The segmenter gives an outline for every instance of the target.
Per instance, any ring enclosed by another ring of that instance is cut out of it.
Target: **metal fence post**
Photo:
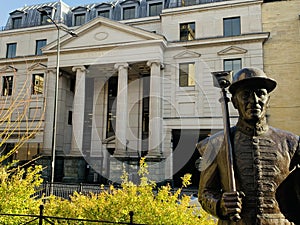
[[[39,209],[40,208],[39,222],[39,225],[43,225],[43,215],[44,205],[40,205]]]
[[[130,220],[130,225],[134,224],[133,223],[133,218],[134,212],[132,211],[129,212]]]
[[[79,193],[82,193],[83,189],[83,184],[81,182],[79,188]]]

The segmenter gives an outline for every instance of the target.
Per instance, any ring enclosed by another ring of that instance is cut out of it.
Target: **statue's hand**
[[[245,196],[243,192],[240,192],[237,191],[233,192],[223,192],[220,202],[219,214],[220,213],[222,217],[229,218],[232,220],[236,221],[240,219],[239,214],[241,213],[242,207],[242,198]]]

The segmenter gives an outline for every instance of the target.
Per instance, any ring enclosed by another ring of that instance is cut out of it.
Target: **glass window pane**
[[[128,7],[123,9],[123,18],[124,20],[128,19],[132,19],[135,18],[135,6],[131,7]]]
[[[81,14],[76,14],[75,17],[75,24],[73,25],[77,26],[82,25],[85,23],[85,13]]]
[[[149,4],[149,16],[155,16],[160,15],[160,14],[162,11],[162,4],[160,1],[159,3]]]
[[[229,18],[223,19],[223,35],[226,36],[232,36],[239,35],[241,34],[240,21],[240,17],[237,17],[233,18]]]
[[[13,81],[13,76],[4,76],[2,80],[2,95],[4,96],[8,96],[12,95]]]
[[[41,40],[36,40],[36,49],[35,54],[38,55],[42,55],[42,53],[41,48],[45,46],[47,42],[47,40],[45,39]]]
[[[179,64],[179,86],[181,87],[194,86],[195,84],[195,64],[193,63],[181,63],[183,64]]]
[[[180,39],[181,41],[194,40],[195,38],[195,24],[193,21],[192,23],[188,23],[180,24]]]
[[[242,63],[241,59],[227,59],[225,60],[224,61],[224,70],[227,71],[233,71],[234,73],[238,72],[241,68],[242,67]]]
[[[32,81],[32,94],[43,94],[44,80],[44,74],[33,74]]]
[[[21,28],[22,22],[22,17],[15,17],[17,18],[12,18],[12,28],[14,29]]]
[[[7,44],[7,49],[6,58],[11,58],[16,57],[16,48],[17,44],[15,43],[10,43],[12,44]]]
[[[110,10],[101,10],[103,11],[98,11],[98,16],[103,16],[101,17],[109,18],[110,16]]]
[[[240,18],[233,18],[232,21],[232,35],[240,35]]]

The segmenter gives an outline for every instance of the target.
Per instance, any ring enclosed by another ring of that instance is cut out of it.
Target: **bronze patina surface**
[[[199,201],[205,210],[219,218],[218,224],[257,225],[280,225],[293,224],[300,225],[300,157],[299,136],[286,131],[274,128],[267,124],[266,113],[270,98],[270,93],[276,88],[276,81],[267,77],[262,70],[255,68],[244,68],[234,75],[232,83],[229,89],[232,95],[232,103],[239,113],[238,123],[230,129],[232,146],[232,154],[236,191],[232,191],[228,186],[228,177],[226,159],[228,154],[225,148],[224,132],[220,132],[200,142],[197,146],[202,156],[203,164],[200,177],[199,192]],[[240,215],[239,221],[233,219],[232,215]]]

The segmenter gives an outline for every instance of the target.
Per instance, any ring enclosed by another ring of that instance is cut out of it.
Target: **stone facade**
[[[277,1],[263,4],[262,9],[263,30],[266,32],[270,32],[270,37],[264,45],[264,68],[267,74],[277,80],[278,86],[272,96],[269,112],[270,116],[269,120],[271,125],[299,134],[300,132],[300,117],[299,113],[300,93],[299,87],[300,85],[300,81],[299,77],[300,73],[300,19],[299,15],[300,1],[296,0],[292,0],[288,1]]]
[[[114,9],[110,18],[96,17],[95,10],[106,5],[90,5],[88,19],[80,26],[71,25],[77,12],[87,7],[80,7],[69,9],[64,3],[55,7],[62,10],[61,15],[64,19],[60,29],[60,64],[58,106],[58,117],[55,123],[57,131],[55,152],[57,157],[56,178],[62,181],[98,182],[118,182],[124,167],[135,181],[140,157],[146,155],[149,167],[150,178],[158,182],[173,179],[183,173],[195,168],[195,144],[202,138],[222,128],[222,114],[218,100],[220,96],[219,91],[213,87],[211,72],[225,70],[225,62],[239,62],[238,67],[255,66],[263,69],[263,45],[268,39],[269,33],[263,31],[261,14],[262,1],[250,0],[210,1],[196,1],[190,5],[178,5],[173,1],[166,1],[160,14],[156,16],[148,16],[144,9],[151,6],[140,2],[140,12],[136,18],[123,20],[116,16],[119,10],[133,3],[129,0]],[[30,140],[42,146],[38,155],[50,157],[52,152],[53,127],[55,96],[55,70],[57,63],[57,29],[53,24],[39,25],[37,21],[34,26],[9,29],[0,32],[0,67],[2,76],[13,75],[17,86],[25,78],[29,79],[35,70],[28,70],[28,65],[33,65],[36,71],[43,74],[45,79],[44,92],[40,95],[41,107],[46,109],[40,136]],[[38,18],[38,8],[43,8],[51,11],[55,18],[59,19],[57,10],[44,4],[26,8],[28,15]],[[48,40],[42,55],[34,55],[36,40]],[[9,43],[17,43],[16,57],[6,58],[5,52]],[[225,21],[232,23],[233,20],[239,22],[234,25],[238,32],[225,36]],[[179,69],[187,65],[191,74],[189,78]],[[12,13],[8,23],[11,24],[13,17],[25,11],[21,9]],[[232,124],[236,121],[237,113],[231,108]],[[71,37],[65,29],[73,31],[78,37]],[[18,68],[14,75],[8,70],[12,67]],[[186,32],[193,37],[189,41]],[[182,79],[188,79],[188,83],[182,83]],[[45,170],[45,176],[49,176],[49,170]],[[30,81],[26,86],[31,87]]]

